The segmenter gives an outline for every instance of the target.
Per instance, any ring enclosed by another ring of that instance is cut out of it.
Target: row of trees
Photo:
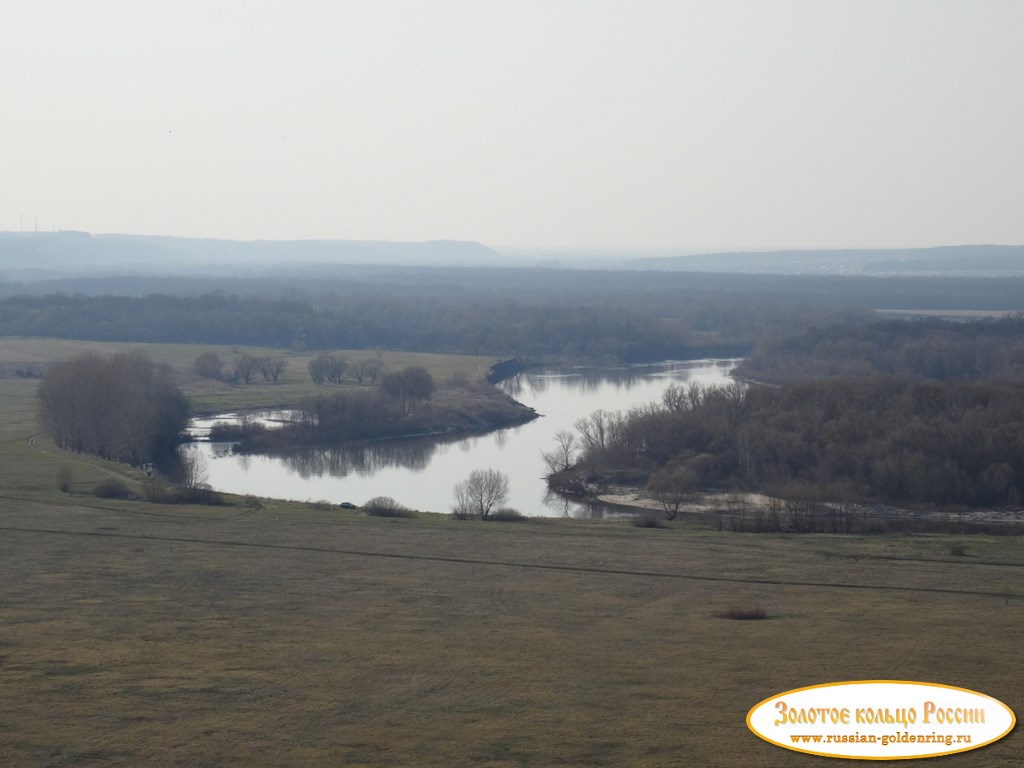
[[[232,378],[248,385],[258,375],[262,375],[264,381],[276,383],[287,368],[288,362],[284,357],[258,356],[243,352],[236,360],[233,367]],[[219,380],[224,378],[225,363],[218,353],[211,351],[207,351],[198,356],[193,364],[193,368],[197,375],[206,378]]]
[[[664,497],[668,512],[688,486],[735,488],[773,493],[784,487],[791,494],[807,488],[837,498],[897,503],[999,507],[1024,503],[1024,395],[1015,381],[934,382],[904,377],[875,376],[858,379],[835,379],[773,387],[671,387],[661,402],[624,413],[597,412],[577,423],[567,467],[564,448],[550,454],[551,482],[558,487],[611,478],[646,481]]]
[[[281,375],[287,368],[287,361],[284,357],[256,356],[247,353],[243,353],[236,362],[234,371],[236,377],[246,384],[250,383],[257,373],[263,376],[264,381],[276,383]]]
[[[365,359],[355,363],[350,363],[343,358],[333,355],[319,355],[308,363],[308,369],[311,379],[315,385],[320,386],[326,383],[341,384],[347,376],[353,377],[360,386],[365,383],[374,384],[385,368],[385,364],[380,356]]]
[[[39,423],[59,447],[137,465],[160,460],[172,454],[187,423],[189,412],[187,401],[174,382],[169,367],[157,365],[142,351],[106,356],[90,353],[51,365],[40,384],[38,392]]]

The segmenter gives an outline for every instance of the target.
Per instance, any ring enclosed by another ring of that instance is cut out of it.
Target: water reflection
[[[531,370],[498,385],[507,393],[541,413],[543,417],[512,428],[461,438],[448,436],[379,441],[296,451],[280,456],[241,456],[232,453],[230,444],[196,442],[186,449],[201,452],[208,460],[210,482],[218,491],[303,500],[362,503],[377,495],[389,495],[412,509],[446,512],[451,508],[453,486],[476,468],[496,468],[509,475],[511,490],[508,505],[527,515],[588,517],[616,517],[624,513],[605,507],[596,507],[550,494],[543,479],[546,469],[540,453],[554,448],[554,435],[561,430],[573,430],[575,421],[598,410],[621,411],[658,400],[668,384],[695,381],[705,384],[726,384],[735,361],[700,360],[608,369]]]
[[[726,374],[738,363],[737,359],[719,360],[702,359],[691,361],[669,361],[661,363],[609,368],[578,367],[564,370],[525,371],[497,385],[511,396],[517,399],[528,394],[542,394],[553,386],[577,390],[583,393],[593,393],[610,388],[617,391],[632,389],[638,382],[654,378],[665,378],[677,383],[688,382],[694,374],[716,369]]]
[[[387,468],[399,468],[419,473],[428,466],[433,455],[443,443],[439,439],[417,438],[418,439],[380,441],[363,444],[301,449],[278,456],[282,462],[301,477],[305,478],[327,474],[342,479],[352,473],[362,476],[373,475]]]

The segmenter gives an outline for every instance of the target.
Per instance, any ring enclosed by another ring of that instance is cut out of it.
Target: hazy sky
[[[1024,3],[1019,0],[511,0],[264,0],[240,2],[221,0],[12,0],[0,17],[0,229],[54,229],[234,238],[473,239],[495,246],[674,247],[685,249],[800,247],[891,247],[970,243],[1024,243]]]

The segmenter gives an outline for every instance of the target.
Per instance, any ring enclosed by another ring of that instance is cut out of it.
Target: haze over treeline
[[[955,245],[927,248],[883,249],[820,249],[694,253],[679,249],[630,249],[500,248],[476,242],[448,240],[411,242],[335,240],[259,240],[251,241],[76,232],[0,232],[0,282],[30,282],[63,277],[92,276],[98,273],[161,274],[259,275],[301,266],[336,265],[591,268],[628,270],[796,274],[933,274],[976,275],[1024,274],[1024,245]]]
[[[123,341],[240,344],[306,349],[378,348],[523,357],[532,360],[640,361],[673,358],[745,355],[759,342],[810,325],[855,316],[871,322],[871,308],[982,309],[997,313],[1021,310],[1024,278],[861,277],[752,275],[532,269],[490,269],[342,266],[300,268],[275,277],[118,277],[49,281],[31,286],[35,295],[28,295],[23,286],[7,286],[13,293],[0,300],[0,334]]]

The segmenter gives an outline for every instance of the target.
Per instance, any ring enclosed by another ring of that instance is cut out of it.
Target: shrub
[[[761,607],[745,608],[732,607],[718,614],[718,618],[741,621],[764,620],[768,618],[767,614]]]
[[[416,512],[409,509],[392,498],[387,496],[379,496],[371,499],[363,505],[363,510],[367,515],[385,517],[411,517],[415,516]]]
[[[489,515],[486,520],[502,522],[512,522],[523,521],[528,518],[517,510],[509,507],[504,507],[496,510]]]
[[[193,365],[195,371],[197,375],[203,378],[214,379],[221,379],[223,375],[224,362],[216,352],[208,351],[198,356]]]
[[[74,481],[72,469],[70,465],[64,465],[58,469],[56,476],[57,486],[60,491],[64,493],[72,493]]]
[[[967,556],[968,548],[966,544],[960,543],[956,543],[951,546],[950,550],[950,554],[954,556],[962,557]]]
[[[133,497],[134,495],[127,486],[121,480],[114,478],[107,478],[96,484],[93,492],[95,497],[106,499],[128,499]]]
[[[159,504],[175,504],[184,502],[184,494],[177,488],[169,484],[164,480],[156,475],[145,479],[142,484],[143,491],[143,495],[146,501]]]
[[[226,503],[223,495],[207,486],[189,490],[186,494],[186,500],[191,503],[207,506],[220,506]]]
[[[632,518],[631,524],[635,527],[640,528],[659,528],[663,527],[662,522],[662,515],[653,511],[645,510]]]

